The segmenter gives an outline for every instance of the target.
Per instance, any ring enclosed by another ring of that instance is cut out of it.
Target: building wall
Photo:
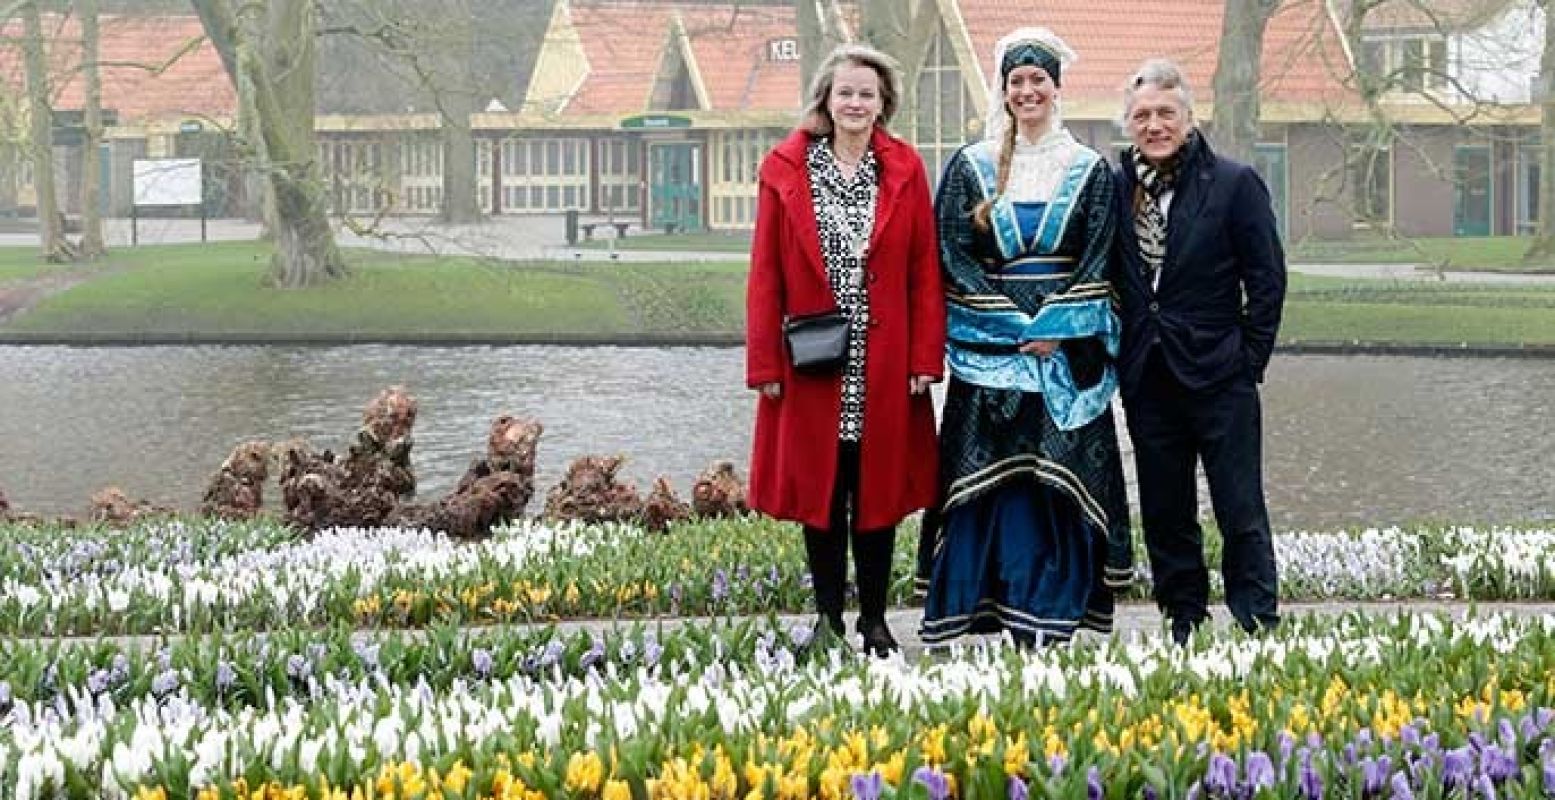
[[[1314,125],[1290,125],[1286,132],[1288,175],[1288,238],[1292,243],[1307,238],[1341,240],[1350,238],[1353,232],[1352,204],[1348,198],[1343,165],[1345,157],[1342,134],[1329,127]]]
[[[1392,154],[1393,202],[1392,221],[1398,233],[1409,237],[1453,235],[1454,207],[1454,146],[1460,142],[1469,141],[1451,129],[1417,127],[1401,130]]]

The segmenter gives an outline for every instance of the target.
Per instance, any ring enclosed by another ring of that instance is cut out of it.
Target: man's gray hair
[[[1128,80],[1124,89],[1124,114],[1125,120],[1133,106],[1137,92],[1141,87],[1150,86],[1162,90],[1175,90],[1185,111],[1192,116],[1192,93],[1186,78],[1180,67],[1172,61],[1162,58],[1154,58],[1144,61]]]

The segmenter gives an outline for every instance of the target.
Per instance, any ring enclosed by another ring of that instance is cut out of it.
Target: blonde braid
[[[973,225],[981,232],[988,232],[991,228],[990,218],[992,205],[1006,190],[1012,163],[1017,133],[1017,126],[1007,106],[1004,111],[1009,118],[1001,143],[1001,148],[997,167],[995,196],[984,200],[973,209]]]

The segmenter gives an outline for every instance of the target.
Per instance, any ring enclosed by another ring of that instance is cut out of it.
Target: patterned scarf
[[[1154,287],[1166,253],[1167,233],[1167,217],[1161,205],[1161,195],[1175,188],[1183,153],[1192,142],[1185,142],[1175,157],[1160,165],[1151,164],[1137,147],[1129,150],[1137,181],[1134,202],[1134,227],[1142,262],[1142,273],[1147,284]]]

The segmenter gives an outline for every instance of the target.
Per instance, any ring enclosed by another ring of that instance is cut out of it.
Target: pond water
[[[626,474],[645,489],[658,474],[667,475],[684,496],[697,473],[716,459],[734,460],[745,471],[754,398],[743,386],[743,352],[732,348],[500,347],[219,347],[91,348],[0,346],[0,486],[17,509],[48,513],[81,513],[93,491],[114,484],[133,496],[192,509],[208,478],[236,443],[251,438],[275,440],[302,435],[321,447],[342,448],[359,422],[361,409],[383,386],[404,385],[420,402],[413,459],[423,497],[442,494],[479,455],[491,420],[505,412],[543,420],[537,487],[543,493],[577,455],[619,453],[628,456]],[[1273,522],[1282,531],[1431,520],[1479,523],[1534,521],[1554,519],[1555,360],[1280,355],[1273,361],[1264,391],[1266,478]]]

